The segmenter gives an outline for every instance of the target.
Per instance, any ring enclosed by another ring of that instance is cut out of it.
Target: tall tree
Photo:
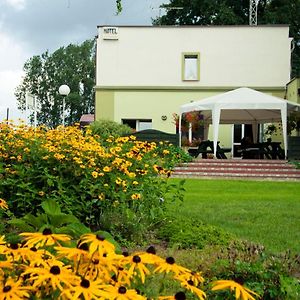
[[[160,7],[166,9],[166,14],[153,20],[153,25],[244,25],[249,24],[249,10],[250,0],[170,0],[169,4],[164,4]],[[300,77],[300,0],[260,0],[258,4],[258,24],[289,24],[290,28],[290,36],[294,38],[293,44],[292,61],[292,77]]]
[[[85,113],[92,113],[94,110],[94,96],[95,74],[95,40],[88,40],[79,45],[70,44],[66,47],[62,47],[51,54],[47,51],[40,55],[34,56],[27,61],[24,65],[25,75],[22,82],[16,89],[15,93],[18,103],[18,108],[25,111],[26,101],[26,94],[29,93],[33,95],[37,102],[37,120],[39,124],[44,124],[50,127],[54,127],[62,123],[62,97],[58,92],[59,86],[66,83],[70,88],[71,92],[66,98],[66,119],[65,117],[66,124],[71,124],[79,121],[81,115]]]

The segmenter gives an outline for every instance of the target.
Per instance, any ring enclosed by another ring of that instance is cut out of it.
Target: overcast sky
[[[168,0],[122,0],[123,6],[123,10],[121,14],[117,16],[115,0],[0,0],[0,121],[6,117],[6,110],[8,106],[10,110],[10,118],[15,118],[21,116],[17,111],[17,106],[14,94],[15,88],[19,85],[21,81],[23,65],[28,59],[34,55],[39,55],[48,50],[52,52],[62,46],[65,46],[71,43],[80,43],[85,40],[94,37],[97,33],[97,25],[151,25],[151,18],[154,18],[160,14],[159,6],[163,3],[168,3]]]

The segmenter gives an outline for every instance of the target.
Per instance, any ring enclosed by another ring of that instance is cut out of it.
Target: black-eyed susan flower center
[[[186,298],[185,293],[183,292],[179,292],[175,294],[175,299],[178,300],[185,300]]]
[[[45,228],[42,233],[44,234],[42,235],[51,235],[52,233],[51,229],[49,228]]]
[[[52,266],[50,269],[50,273],[54,274],[52,275],[56,275],[60,274],[60,270],[59,266]]]
[[[118,282],[118,280],[116,274],[114,274],[111,278],[114,282]]]
[[[135,263],[140,263],[141,262],[141,258],[137,255],[133,256],[132,262],[133,261]]]
[[[19,248],[18,244],[12,243],[14,244],[10,244],[10,248],[14,250],[17,250]]]
[[[187,283],[192,286],[194,285],[194,282],[192,280],[188,280]]]
[[[77,248],[81,250],[88,251],[89,249],[89,247],[87,243],[82,243],[81,245],[80,243],[80,247],[78,244]]]
[[[97,240],[102,241],[106,240],[104,239],[106,238],[102,235],[97,234],[96,236]]]
[[[167,257],[166,260],[167,263],[172,265],[173,264],[175,263],[175,259],[172,257]]]
[[[38,251],[37,250],[35,247],[31,247],[30,250],[34,252]]]
[[[7,286],[6,285],[3,289],[3,292],[6,293],[10,291],[12,289],[10,285]]]
[[[29,279],[31,275],[29,274],[24,274],[26,275],[22,276],[24,282],[25,281]]]
[[[122,254],[124,257],[128,257],[129,255],[130,254],[126,251],[123,251]]]
[[[126,287],[122,286],[120,288],[119,286],[118,293],[121,294],[126,294],[126,290],[127,292]]]
[[[148,253],[152,254],[156,254],[156,250],[154,246],[150,246],[146,251]]]
[[[83,279],[80,284],[81,287],[85,288],[89,288],[90,287],[90,283],[89,280],[85,279]]]

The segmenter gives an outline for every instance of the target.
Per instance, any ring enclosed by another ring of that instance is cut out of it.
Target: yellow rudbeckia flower
[[[70,288],[63,291],[61,296],[65,297],[68,299],[83,299],[87,300],[100,299],[110,299],[110,294],[102,289],[103,284],[102,280],[89,281],[88,279],[83,279],[75,285]]]
[[[31,287],[25,287],[21,286],[22,281],[21,280],[16,282],[13,280],[9,278],[4,285],[1,281],[0,286],[0,300],[22,300],[30,297],[29,290],[30,292]]]
[[[8,206],[5,200],[0,198],[0,208],[4,209],[4,210],[8,209]]]
[[[256,296],[259,297],[259,295],[247,288],[231,280],[218,280],[213,283],[214,287],[213,285],[212,291],[222,290],[226,289],[230,289],[232,291],[236,290],[235,291],[235,296],[236,300],[240,299],[245,300],[254,300],[256,299],[252,296]]]
[[[114,300],[146,300],[147,298],[138,294],[135,290],[132,289],[130,290],[123,286],[119,286],[121,287],[115,286],[107,285],[103,287],[104,290],[109,293],[109,298],[107,299]]]
[[[89,245],[89,249],[90,253],[98,252],[100,256],[103,256],[104,254],[111,253],[115,251],[115,247],[113,244],[106,240],[104,236],[97,234],[98,235],[92,234],[86,234],[82,236],[81,236],[80,240],[79,247],[84,243],[90,244]]]
[[[28,247],[34,247],[39,248],[44,246],[59,245],[60,245],[59,242],[66,242],[71,240],[71,237],[67,235],[63,234],[56,234],[52,233],[51,229],[47,228],[45,229],[44,229],[42,233],[38,232],[39,233],[21,233],[20,235],[24,237],[25,237],[25,245]]]

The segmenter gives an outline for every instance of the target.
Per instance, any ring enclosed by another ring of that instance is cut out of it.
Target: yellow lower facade
[[[181,105],[188,103],[192,101],[196,101],[232,90],[238,87],[220,87],[198,88],[150,87],[96,87],[95,106],[95,120],[106,119],[115,121],[119,123],[124,123],[124,120],[151,120],[151,128],[170,133],[176,133],[176,128],[173,116],[174,113],[179,114],[179,109]],[[231,147],[233,142],[233,125],[221,125],[219,135],[220,145],[224,147]],[[284,98],[285,94],[285,87],[279,87],[261,88],[251,87],[254,89],[278,97]],[[208,138],[212,140],[211,130],[209,130]]]

